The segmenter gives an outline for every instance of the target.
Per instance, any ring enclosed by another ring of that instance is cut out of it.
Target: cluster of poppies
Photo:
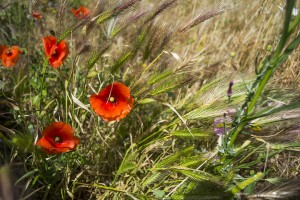
[[[133,106],[134,100],[130,93],[130,89],[125,85],[119,82],[114,82],[101,90],[98,94],[94,94],[90,96],[90,102],[91,106],[97,115],[98,114],[105,122],[114,121],[118,121],[124,118],[131,110]],[[37,145],[42,147],[46,153],[51,154],[55,154],[59,155],[63,152],[67,152],[75,149],[79,143],[79,139],[74,135],[74,131],[72,127],[62,122],[54,122],[47,127],[42,133],[42,137],[37,143]]]
[[[134,99],[130,93],[130,89],[125,85],[119,82],[114,82],[105,87],[97,94],[91,95],[89,100],[92,108],[105,122],[114,121],[118,121],[126,117],[133,107]],[[63,122],[54,122],[47,126],[42,133],[42,137],[37,141],[36,145],[41,146],[44,151],[48,154],[59,154],[73,150],[75,150],[80,142],[79,138],[74,135],[74,129],[69,125]],[[53,35],[42,38],[46,57],[48,60],[50,65],[54,68],[60,67],[69,54],[69,49],[67,44],[64,40],[58,41]],[[19,53],[22,53],[17,46],[10,47],[0,46],[0,54],[3,66],[11,67],[15,65],[19,58]],[[82,6],[78,9],[72,9],[73,14],[80,19],[90,16],[90,10]],[[38,12],[34,12],[32,16],[40,20],[42,17]]]

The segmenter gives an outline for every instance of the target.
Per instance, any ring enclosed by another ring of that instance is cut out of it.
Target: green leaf
[[[130,50],[129,52],[127,52],[120,57],[114,64],[111,68],[111,72],[113,73],[115,72],[122,67],[123,64],[131,57],[132,53]]]
[[[33,170],[26,173],[19,179],[15,182],[15,186],[16,185],[21,181],[29,177],[34,175],[38,170],[36,169]]]
[[[143,188],[150,184],[151,184],[164,180],[169,174],[169,172],[165,171],[158,171],[160,172],[155,172],[143,182],[142,186]]]
[[[187,130],[179,130],[171,133],[171,135],[178,137],[192,139],[199,140],[201,138],[206,138],[212,135],[210,134],[212,133],[207,132],[209,131],[204,131],[200,129],[193,129],[192,128],[191,133]]]
[[[150,85],[152,85],[160,81],[161,80],[166,78],[173,74],[173,72],[171,71],[165,71],[161,73],[154,74],[150,77],[147,83]]]
[[[247,186],[259,180],[263,177],[263,173],[260,172],[251,177],[243,181],[236,184],[236,186],[230,189],[232,193],[236,194],[237,193],[244,189]]]
[[[103,48],[97,51],[95,51],[89,59],[88,62],[88,69],[92,68],[94,65],[98,60],[99,59],[100,59],[102,55],[109,47],[108,45]]]
[[[102,23],[106,20],[107,20],[113,16],[113,10],[110,10],[106,11],[102,13],[96,18],[97,22],[97,24],[101,24]]]
[[[24,152],[33,152],[33,142],[34,144],[33,140],[33,136],[30,134],[26,134],[22,135],[17,135],[13,136],[12,140],[12,144],[20,150],[22,150]]]
[[[175,162],[179,160],[178,159],[182,156],[185,156],[189,154],[189,153],[195,149],[193,148],[195,147],[191,146],[178,152],[166,158],[165,158],[161,161],[155,165],[155,168],[162,168],[167,167],[171,165]]]
[[[154,96],[165,92],[170,91],[175,88],[178,87],[179,83],[173,82],[171,83],[166,83],[159,86],[154,89],[149,93]]]
[[[183,174],[192,180],[195,181],[199,182],[208,181],[221,185],[223,184],[221,180],[217,177],[213,175],[203,171],[199,170],[192,170],[178,169],[173,170],[179,172]]]
[[[0,90],[2,90],[7,83],[3,81],[0,81]]]
[[[138,101],[138,104],[146,104],[151,103],[157,101],[151,98],[145,98],[143,99]]]
[[[219,116],[220,116],[228,109],[224,108],[219,108],[216,106],[208,105],[206,106],[204,105],[200,107],[190,111],[190,112],[184,115],[184,118],[189,119],[208,119],[213,118]]]
[[[153,193],[154,194],[156,198],[163,198],[165,195],[165,191],[161,190],[154,190]]]
[[[83,20],[77,21],[74,25],[69,28],[62,34],[61,35],[57,41],[57,45],[59,43],[72,32],[85,22],[84,18]]]
[[[258,112],[247,119],[250,121],[254,119],[260,118],[263,117],[280,112],[284,111],[291,110],[298,108],[300,108],[300,102],[295,102],[297,103],[294,103],[287,105],[282,106],[275,108],[272,109],[272,108],[265,109],[259,112]]]
[[[135,169],[137,166],[136,165],[130,162],[125,162],[124,164],[123,162],[121,166],[120,166],[118,170],[118,174],[124,173],[130,171],[128,170]]]
[[[104,70],[102,70],[98,71],[94,70],[88,72],[87,78],[91,78],[95,76],[96,76]]]
[[[194,155],[196,156],[184,157],[180,160],[179,166],[185,167],[198,166],[202,163],[206,161],[207,159],[207,157],[201,157],[198,155]]]

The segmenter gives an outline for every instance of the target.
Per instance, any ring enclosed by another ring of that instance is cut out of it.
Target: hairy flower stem
[[[229,147],[233,146],[239,134],[248,123],[248,118],[254,110],[255,106],[265,87],[271,77],[277,68],[282,62],[280,62],[282,52],[288,40],[288,38],[297,25],[299,24],[300,20],[299,14],[291,24],[292,12],[295,3],[295,0],[286,0],[287,4],[286,9],[284,25],[283,31],[279,42],[273,55],[270,62],[264,62],[263,69],[267,69],[262,71],[262,76],[258,75],[256,80],[252,86],[252,91],[254,91],[258,81],[258,86],[256,90],[253,94],[253,96],[249,93],[249,97],[246,102],[242,107],[242,113],[241,122],[236,125],[238,126],[234,129],[230,139]],[[246,108],[246,112],[243,111]],[[243,106],[249,105],[246,107]]]

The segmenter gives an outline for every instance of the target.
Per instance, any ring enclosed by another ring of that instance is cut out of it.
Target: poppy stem
[[[43,91],[45,78],[46,68],[48,65],[48,58],[46,58],[43,64],[42,74],[42,78],[41,83],[39,94],[40,94],[40,112],[41,114],[42,107],[43,95]]]

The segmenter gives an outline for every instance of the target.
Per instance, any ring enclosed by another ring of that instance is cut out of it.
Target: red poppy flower
[[[131,97],[129,88],[123,84],[118,82],[114,82],[101,90],[98,94],[91,95],[90,100],[89,98],[91,106],[96,113],[105,121],[117,121],[125,117],[131,110],[133,106],[134,99],[135,98]]]
[[[90,10],[87,8],[83,6],[80,6],[77,10],[72,8],[71,10],[76,17],[80,19],[85,18],[90,16]]]
[[[23,51],[20,50],[18,46],[16,46],[8,47],[4,46],[0,48],[0,52],[2,51],[1,57],[2,61],[2,65],[6,67],[11,67],[15,66],[19,59],[19,54],[23,52]]]
[[[31,15],[32,15],[33,18],[40,19],[42,18],[42,14],[36,11],[33,11]]]
[[[80,141],[78,137],[74,136],[74,132],[73,128],[69,125],[62,122],[55,122],[46,127],[42,133],[42,138],[38,141],[36,145],[42,147],[44,151],[48,154],[55,154],[59,155],[63,152],[68,152],[72,150],[75,150]]]
[[[43,37],[43,43],[45,51],[46,57],[49,58],[50,65],[51,65],[55,68],[57,68],[62,65],[63,62],[68,55],[69,54],[69,50],[67,45],[64,40],[57,44],[56,42],[56,38],[53,36]]]

